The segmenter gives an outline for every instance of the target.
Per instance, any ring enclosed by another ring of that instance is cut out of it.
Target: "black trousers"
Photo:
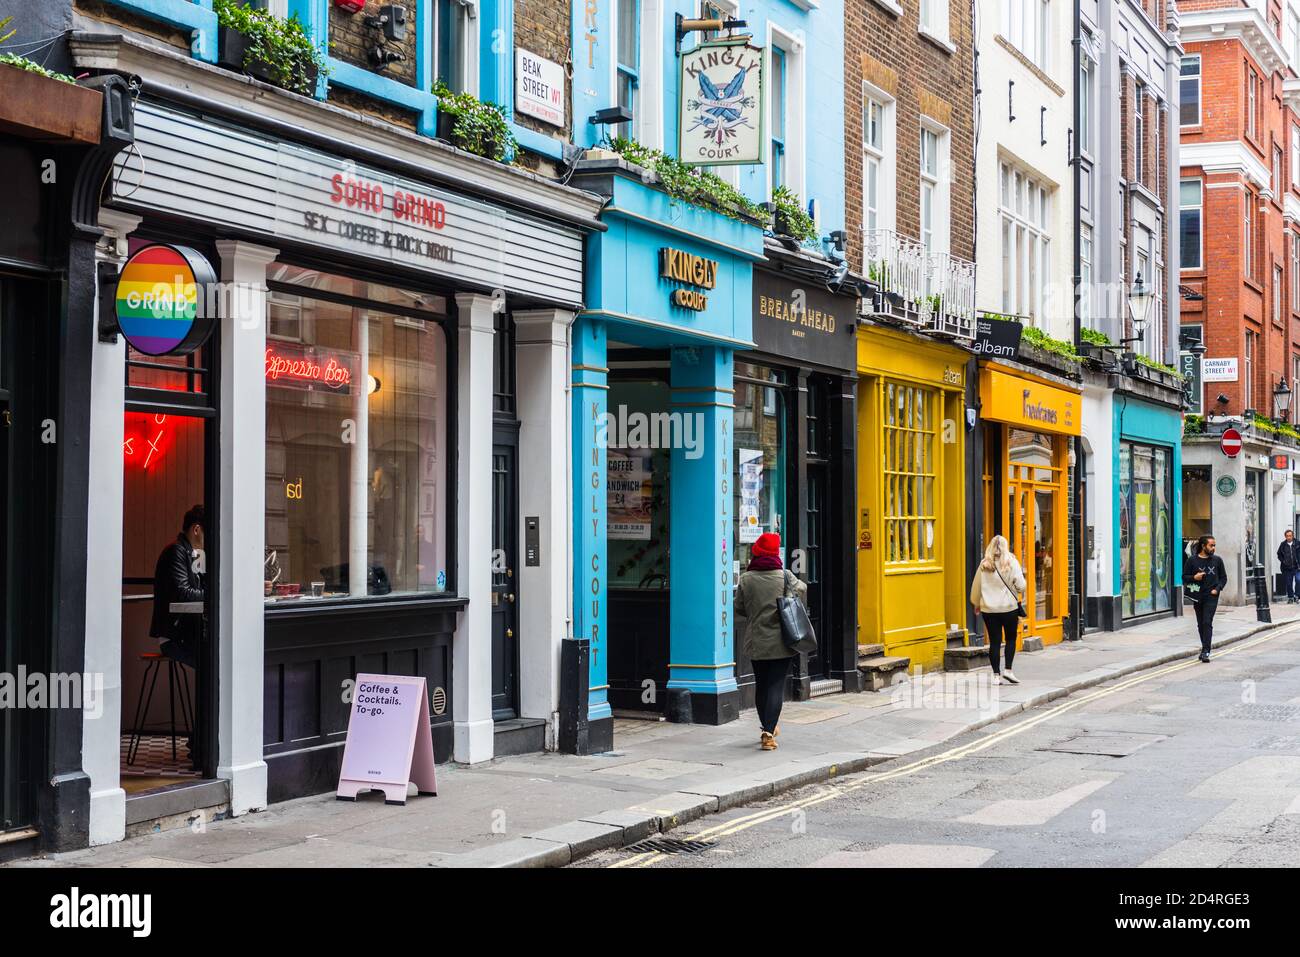
[[[779,721],[784,699],[785,684],[792,658],[752,660],[756,682],[756,706],[762,730],[771,733]]]
[[[1209,598],[1208,597],[1194,603],[1195,612],[1200,640],[1203,654],[1209,654],[1211,650],[1213,622],[1213,618],[1217,610],[1217,597]]]
[[[985,624],[986,636],[989,646],[990,664],[995,674],[1002,673],[998,663],[1000,650],[1005,643],[1005,669],[1011,670],[1015,653],[1019,618],[1017,611],[997,613],[980,612]]]

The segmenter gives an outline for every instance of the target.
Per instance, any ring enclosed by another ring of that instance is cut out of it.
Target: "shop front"
[[[792,696],[802,700],[825,687],[848,691],[861,690],[857,661],[854,517],[855,513],[856,379],[852,346],[858,298],[830,292],[826,261],[785,251],[778,243],[767,244],[768,265],[753,272],[753,335],[757,351],[737,354],[735,368],[733,511],[736,520],[735,571],[747,568],[752,544],[766,531],[781,534],[785,565],[807,582],[809,613],[820,644],[816,652],[801,659],[792,681]],[[737,673],[743,707],[752,707],[754,680],[741,633],[737,645]]]
[[[1181,536],[1173,533],[1183,527],[1181,499],[1182,495],[1182,418],[1179,408],[1146,402],[1123,392],[1114,394],[1114,433],[1119,439],[1114,448],[1115,499],[1114,510],[1114,540],[1118,545],[1113,568],[1116,593],[1121,596],[1121,621],[1125,624],[1136,619],[1181,613]]]
[[[878,325],[860,325],[857,338],[858,515],[853,527],[857,530],[858,645],[883,645],[885,655],[909,658],[911,667],[942,671],[948,640],[964,643],[967,600],[965,572],[967,539],[965,493],[966,432],[965,389],[968,352]]]
[[[980,417],[983,423],[983,546],[995,533],[1006,537],[1025,571],[1027,616],[1022,620],[1020,638],[1038,637],[1045,645],[1062,641],[1064,620],[1069,615],[1069,483],[1072,438],[1080,435],[1081,394],[1077,389],[1019,369],[992,363],[982,364],[979,370]]]
[[[732,600],[736,564],[736,352],[751,350],[752,269],[764,250],[759,226],[678,202],[644,183],[639,169],[611,159],[584,162],[573,183],[607,198],[602,220],[610,228],[587,239],[587,303],[573,330],[572,368],[574,635],[590,649],[586,670],[576,675],[576,719],[587,731],[580,748],[598,751],[612,748],[612,715],[617,711],[664,714],[671,720],[716,724],[736,719],[740,706]],[[774,423],[783,399],[767,397],[767,421]],[[768,487],[769,502],[782,492],[778,483]],[[775,465],[782,453],[770,448]]]
[[[299,137],[289,141],[271,103],[262,119],[220,100],[201,108],[190,95],[157,89],[136,108],[140,158],[118,162],[108,214],[119,245],[113,271],[163,249],[184,249],[211,266],[216,282],[195,284],[217,321],[203,346],[190,352],[150,349],[124,327],[105,326],[94,348],[90,537],[106,558],[86,573],[97,607],[121,609],[92,623],[87,641],[111,678],[113,719],[87,725],[86,764],[92,778],[92,842],[110,841],[161,818],[198,809],[243,811],[336,787],[356,673],[414,674],[427,679],[436,759],[472,762],[490,759],[525,721],[539,743],[554,739],[555,667],[523,668],[520,661],[553,661],[564,637],[566,568],[543,555],[522,556],[524,516],[545,539],[567,540],[569,523],[562,482],[543,465],[525,482],[517,472],[520,449],[564,440],[562,364],[571,320],[582,299],[582,233],[597,228],[595,198],[433,147],[399,131],[371,131],[388,152],[364,153],[298,119]],[[157,642],[163,554],[178,544],[196,563],[196,601],[169,603],[165,613],[193,616],[194,654],[179,660]],[[516,392],[533,399],[526,414]]]
[[[101,244],[99,188],[114,155],[132,144],[131,100],[126,82],[117,77],[74,84],[14,66],[0,66],[0,164],[5,186],[5,222],[0,231],[0,862],[41,852],[63,852],[86,846],[90,783],[82,767],[83,728],[98,718],[105,691],[86,653],[86,621],[98,610],[85,604],[84,569],[98,558],[86,540],[88,493],[87,442],[91,400],[87,392],[95,294],[95,263]],[[65,52],[57,35],[42,45],[40,60],[62,70]]]

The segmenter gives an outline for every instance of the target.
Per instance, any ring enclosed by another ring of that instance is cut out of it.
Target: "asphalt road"
[[[701,848],[670,853],[622,850],[604,852],[575,863],[574,867],[925,867],[929,866],[1244,867],[1300,865],[1300,626],[1283,627],[1219,651],[1208,665],[1193,659],[1143,672],[1044,706],[936,747],[853,775],[704,818],[659,837],[701,843]]]

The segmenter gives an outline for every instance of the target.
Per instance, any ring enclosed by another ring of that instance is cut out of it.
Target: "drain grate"
[[[1237,704],[1223,710],[1218,715],[1222,718],[1282,722],[1300,720],[1300,706],[1268,704]]]
[[[716,842],[667,838],[652,838],[624,847],[625,851],[633,853],[659,852],[666,854],[682,854],[699,853],[716,846]]]

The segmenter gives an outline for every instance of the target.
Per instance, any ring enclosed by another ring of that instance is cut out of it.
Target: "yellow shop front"
[[[1028,636],[1039,636],[1045,645],[1060,642],[1069,605],[1068,489],[1070,437],[1081,434],[1082,393],[1015,369],[990,364],[981,366],[979,373],[980,418],[983,424],[983,548],[995,533],[1007,537],[1026,574],[1026,617],[1021,621],[1020,644]]]
[[[941,671],[949,634],[965,636],[965,488],[964,393],[967,352],[879,326],[868,325],[858,330],[858,644],[882,644],[886,655],[911,658],[911,666]]]

